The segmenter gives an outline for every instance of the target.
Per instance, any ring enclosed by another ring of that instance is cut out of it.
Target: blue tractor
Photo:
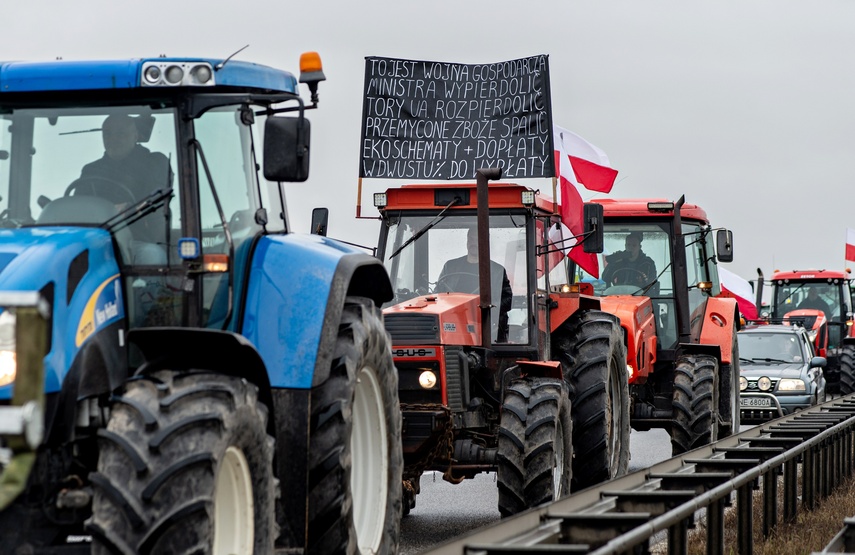
[[[316,52],[302,56],[299,82],[307,83],[312,103],[303,103],[294,74],[233,59],[171,58],[0,63],[0,469],[0,553],[228,554],[397,552],[402,492],[401,422],[396,373],[379,306],[393,296],[384,266],[369,254],[318,234],[290,234],[283,184],[308,179],[310,127],[303,111],[317,107],[317,84],[325,77]]]

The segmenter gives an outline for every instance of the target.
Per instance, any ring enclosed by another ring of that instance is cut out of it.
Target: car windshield
[[[176,159],[175,112],[172,108],[153,108],[141,106],[8,109],[0,105],[0,225],[11,228],[24,225],[81,224],[100,225],[126,207],[147,197],[154,192],[171,189]]]
[[[805,354],[798,336],[793,333],[755,332],[739,332],[738,337],[739,356],[743,363],[755,363],[770,362],[789,363],[804,362]]]

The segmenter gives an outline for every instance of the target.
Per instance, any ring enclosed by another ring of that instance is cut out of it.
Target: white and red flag
[[[718,268],[722,293],[723,296],[735,298],[740,311],[746,319],[753,320],[758,319],[758,310],[756,304],[752,299],[755,295],[749,282],[740,276],[720,266]]]
[[[585,253],[580,246],[574,247],[576,243],[575,239],[565,240],[583,234],[583,201],[577,188],[580,184],[590,190],[607,193],[612,189],[618,172],[611,167],[607,155],[603,151],[580,136],[561,127],[554,126],[554,141],[556,172],[559,182],[559,201],[561,205],[560,215],[563,224],[560,229],[553,228],[550,232],[550,239],[562,246],[570,249],[569,257],[585,271],[595,277],[599,277],[599,269],[596,255],[592,253]],[[564,242],[557,241],[565,238]]]
[[[855,230],[847,228],[846,244],[845,251],[845,261],[855,261]]]

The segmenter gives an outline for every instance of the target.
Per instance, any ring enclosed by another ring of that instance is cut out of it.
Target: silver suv
[[[815,356],[815,352],[807,331],[799,324],[755,324],[738,331],[738,342],[741,374],[740,381],[740,396],[741,420],[746,423],[766,421],[826,401],[826,382],[823,370],[827,363],[824,357]]]

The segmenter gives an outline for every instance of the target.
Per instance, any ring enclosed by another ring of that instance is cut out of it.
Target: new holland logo
[[[436,357],[436,350],[432,348],[399,348],[392,351],[394,357]]]

